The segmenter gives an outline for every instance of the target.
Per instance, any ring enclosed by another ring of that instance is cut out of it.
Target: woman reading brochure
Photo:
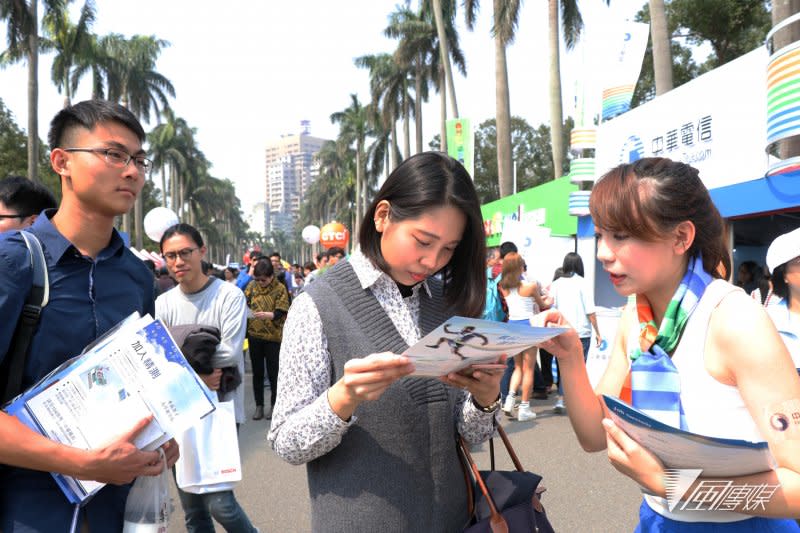
[[[359,249],[320,276],[293,303],[286,321],[280,357],[279,390],[268,439],[276,453],[291,464],[307,464],[314,531],[337,532],[368,531],[458,531],[468,522],[467,493],[455,443],[458,433],[471,443],[483,442],[492,435],[499,410],[499,374],[478,369],[468,375],[452,373],[440,378],[410,377],[415,368],[408,357],[397,355],[453,315],[479,317],[482,311],[486,282],[484,268],[485,246],[480,206],[472,181],[462,164],[443,154],[430,152],[409,158],[393,171],[366,212],[359,231]]]

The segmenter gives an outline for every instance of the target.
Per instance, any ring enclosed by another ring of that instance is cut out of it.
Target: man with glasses
[[[42,244],[49,274],[49,304],[43,308],[37,331],[31,340],[22,383],[23,391],[133,312],[155,313],[152,276],[144,264],[127,249],[114,226],[114,218],[131,210],[151,167],[142,147],[146,135],[136,117],[121,105],[92,99],[63,109],[52,120],[49,134],[50,164],[61,180],[62,200],[57,210],[45,210],[29,229]],[[83,450],[48,440],[13,418],[0,412],[0,463],[13,466],[0,472],[0,531],[28,531],[69,532],[74,510],[56,484],[49,471],[107,483],[78,513],[78,528],[97,533],[122,531],[124,505],[131,483],[137,476],[159,474],[163,468],[157,451],[140,451],[132,442],[150,420],[144,419],[116,440],[99,449]],[[0,238],[0,362],[7,356],[16,325],[32,283],[31,257],[19,233],[9,232]],[[177,445],[172,440],[163,446],[169,468],[178,457]]]
[[[22,176],[10,176],[0,181],[0,233],[15,230],[24,229],[32,225],[38,215],[44,210],[56,207],[56,202],[51,192],[41,184],[28,179]]]
[[[202,235],[195,227],[183,222],[166,229],[160,241],[160,248],[168,269],[178,283],[177,287],[159,296],[156,302],[156,315],[169,327],[189,325],[202,325],[216,327],[220,333],[220,341],[211,359],[210,366],[213,370],[211,374],[198,374],[208,388],[218,392],[220,401],[233,401],[237,425],[244,422],[244,387],[241,382],[244,371],[243,344],[247,328],[248,307],[244,294],[231,284],[203,272],[202,264],[207,251]],[[252,533],[256,531],[249,518],[236,499],[232,490],[221,490],[206,486],[207,491],[202,494],[189,493],[179,488],[179,497],[184,513],[184,522],[188,533],[205,533],[214,532],[214,519],[229,533]],[[212,436],[204,435],[206,450],[214,454],[219,448]],[[192,447],[189,441],[184,441],[184,448]],[[195,452],[186,448],[187,457]]]

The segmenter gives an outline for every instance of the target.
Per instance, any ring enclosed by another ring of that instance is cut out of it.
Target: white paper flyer
[[[568,328],[544,327],[534,327],[522,324],[513,324],[454,316],[446,321],[404,352],[412,361],[416,369],[413,375],[426,376],[439,376],[459,371],[476,364],[494,363],[503,355],[511,357],[532,346],[539,344],[568,330]]]
[[[639,410],[616,398],[603,395],[611,419],[634,440],[657,456],[668,469],[702,469],[703,476],[716,477],[735,477],[757,473],[774,469],[775,463],[766,442],[753,442],[741,440],[719,438],[701,435],[675,428],[656,420]]]

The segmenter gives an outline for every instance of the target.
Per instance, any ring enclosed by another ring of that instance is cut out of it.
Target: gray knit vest
[[[369,533],[410,532],[460,532],[467,520],[467,497],[463,472],[456,451],[455,405],[460,391],[445,385],[437,379],[409,377],[395,382],[378,400],[361,404],[355,411],[356,421],[333,450],[308,464],[307,469],[312,511],[312,527],[315,532]],[[345,362],[351,359],[385,351],[401,353],[408,347],[370,290],[362,289],[351,264],[341,261],[306,288],[319,311],[332,363],[331,384],[342,376]],[[423,336],[449,317],[443,301],[441,282],[432,279],[428,281],[432,296],[420,289],[420,326]]]

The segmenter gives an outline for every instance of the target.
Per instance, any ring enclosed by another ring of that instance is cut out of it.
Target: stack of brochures
[[[415,375],[424,376],[440,376],[453,372],[458,372],[474,365],[496,362],[503,355],[511,357],[529,348],[566,332],[569,328],[557,327],[534,327],[524,324],[514,324],[455,316],[446,321],[404,352],[415,365]]]
[[[51,440],[82,449],[95,449],[110,443],[143,419],[152,415],[154,420],[135,438],[134,444],[141,449],[153,450],[177,434],[196,424],[199,419],[214,410],[211,394],[189,365],[162,322],[147,315],[141,318],[136,312],[86,348],[82,354],[67,361],[4,407],[5,411]],[[71,503],[81,503],[93,495],[104,484],[53,473],[55,479]]]

